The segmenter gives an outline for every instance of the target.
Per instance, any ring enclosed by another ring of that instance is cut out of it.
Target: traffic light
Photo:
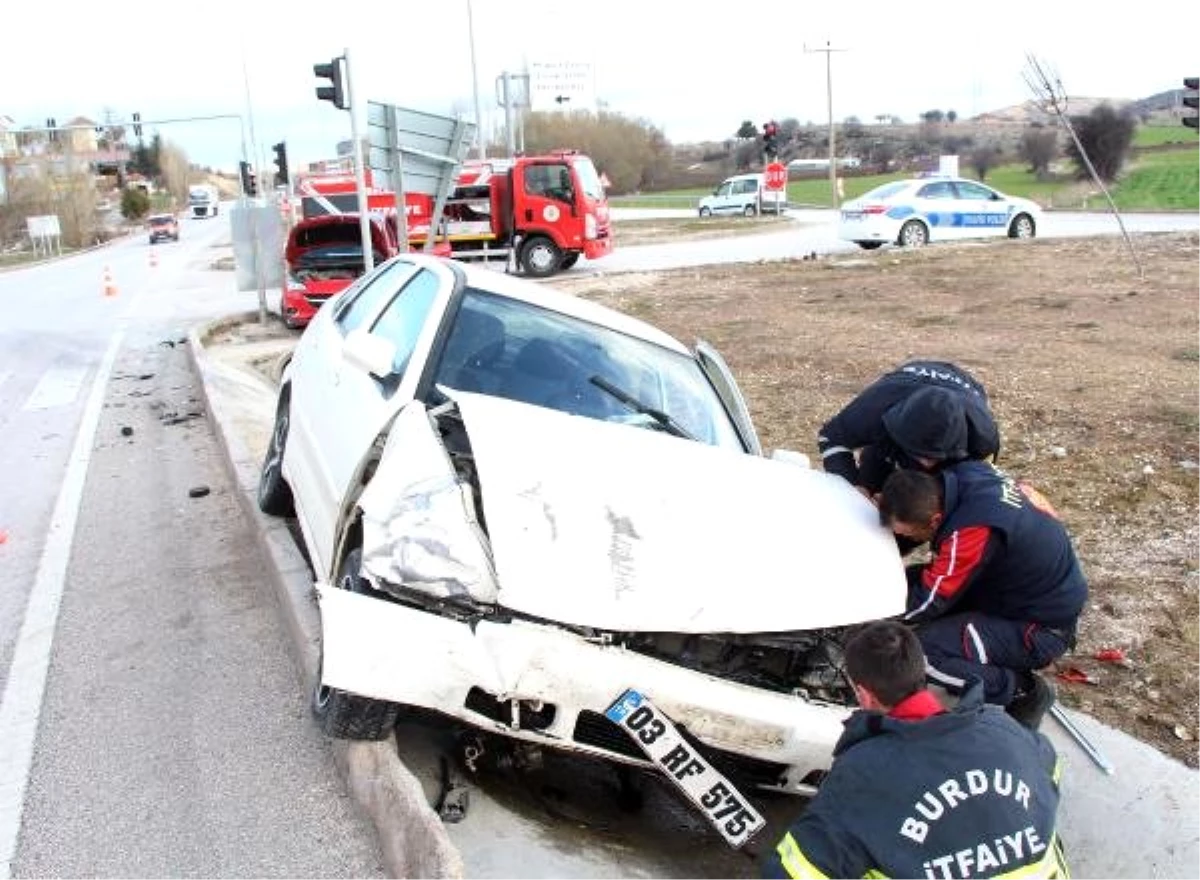
[[[768,160],[774,160],[778,155],[778,147],[777,143],[778,129],[778,125],[773,121],[769,121],[763,124],[763,146],[764,154]]]
[[[1200,109],[1200,97],[1197,96],[1200,89],[1200,77],[1188,77],[1183,80],[1186,91],[1182,99],[1184,107],[1189,108],[1194,111]],[[1184,125],[1193,128],[1198,128],[1198,114],[1194,112],[1192,114],[1183,116],[1182,121]]]
[[[337,56],[328,63],[313,65],[314,74],[319,78],[328,79],[332,85],[316,87],[316,95],[319,100],[331,101],[338,109],[349,110],[345,88],[343,68],[344,56]]]
[[[276,186],[287,185],[289,180],[286,142],[280,142],[272,146],[275,154],[274,162],[277,169],[274,176]]]
[[[141,118],[139,112],[134,112],[132,117],[133,121],[133,131],[136,137],[140,138],[142,135],[142,128],[140,120]]]
[[[257,188],[256,175],[248,161],[243,160],[239,163],[242,188],[246,196],[253,197],[257,195]]]

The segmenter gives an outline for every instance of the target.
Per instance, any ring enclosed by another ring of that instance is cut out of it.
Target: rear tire
[[[873,250],[881,247],[883,243],[878,241],[858,241],[854,242],[863,249],[868,250]]]
[[[699,210],[699,216],[702,218],[707,218],[711,216],[712,212],[708,207],[701,207]]]
[[[322,732],[329,736],[344,739],[378,741],[390,736],[395,726],[401,707],[395,703],[359,696],[321,684],[324,651],[322,647],[316,682],[313,689],[312,710]],[[375,593],[360,575],[362,552],[360,548],[355,548],[347,554],[340,567],[337,586],[363,596]]]
[[[901,227],[897,241],[898,245],[906,247],[921,247],[927,245],[929,241],[929,232],[923,223],[917,220],[910,220]]]
[[[282,473],[282,463],[290,422],[290,400],[286,393],[281,394],[269,444],[260,473],[258,492],[258,506],[263,512],[275,516],[291,516],[294,512],[293,495]]]
[[[757,212],[756,208],[752,205],[746,205],[743,210],[743,215],[746,217],[752,217],[756,216]]]

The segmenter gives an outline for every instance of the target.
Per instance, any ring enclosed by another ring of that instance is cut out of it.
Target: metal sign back
[[[397,168],[397,158],[401,161],[405,191],[437,197],[448,176],[452,179],[454,171],[461,162],[474,137],[475,123],[452,117],[446,117],[374,102],[367,102],[367,117],[369,152],[368,166],[374,171],[390,176]]]

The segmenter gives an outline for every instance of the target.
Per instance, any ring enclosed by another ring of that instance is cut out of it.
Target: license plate
[[[606,717],[624,729],[672,782],[692,801],[705,817],[733,848],[739,848],[765,826],[765,820],[736,788],[719,772],[688,742],[683,738],[674,724],[643,695],[630,688],[606,710]]]

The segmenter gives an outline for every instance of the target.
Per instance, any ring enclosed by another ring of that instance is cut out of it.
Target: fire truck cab
[[[454,257],[463,260],[513,257],[522,274],[534,277],[546,277],[573,266],[581,256],[594,260],[612,252],[613,244],[608,204],[598,173],[589,157],[570,151],[559,151],[545,155],[464,162],[442,215],[437,234],[449,241]]]

